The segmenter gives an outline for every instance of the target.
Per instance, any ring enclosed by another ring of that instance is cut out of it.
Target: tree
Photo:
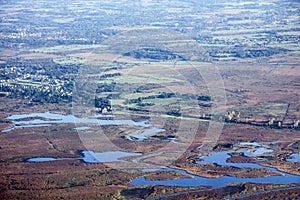
[[[234,120],[232,119],[234,118],[236,113],[234,112],[236,111],[231,111],[233,112],[228,112],[227,116],[227,120],[232,121],[230,120]]]
[[[300,127],[299,126],[300,120],[295,120],[294,125],[292,125],[296,128]]]
[[[270,118],[268,124],[270,126],[274,124],[275,118]]]

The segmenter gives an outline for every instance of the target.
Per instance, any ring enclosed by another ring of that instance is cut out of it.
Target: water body
[[[74,128],[74,130],[85,131],[89,130],[91,128],[87,126],[81,126],[83,127],[78,127]]]
[[[141,153],[132,153],[120,151],[115,151],[103,152],[97,153],[99,152],[87,151],[82,151],[83,158],[79,158],[76,160],[81,160],[87,163],[100,163],[117,162],[127,162],[121,158],[129,157],[138,156],[144,155]],[[31,158],[26,160],[25,162],[47,162],[61,160],[71,160],[74,158],[61,158],[43,157],[39,157],[35,158]]]
[[[153,127],[154,128],[148,129],[144,131],[140,134],[131,134],[127,136],[127,139],[132,140],[140,140],[138,141],[146,140],[149,138],[147,137],[153,135],[157,133],[164,132],[165,130],[166,129],[161,129]]]
[[[98,119],[99,117],[103,117],[103,115],[97,115],[89,117],[81,118],[76,117],[72,115],[65,115],[55,114],[48,112],[44,112],[46,113],[35,113],[27,114],[13,115],[7,118],[8,120],[12,121],[16,125],[41,125],[46,124],[67,123],[84,123],[88,124],[107,125],[125,125],[134,126],[147,127],[151,127],[151,125],[146,123],[148,121],[136,122],[132,120],[110,120]],[[27,118],[45,118],[45,120],[39,119],[25,120],[21,120]]]
[[[192,176],[192,178],[181,178],[174,180],[163,180],[159,181],[155,180],[147,180],[143,177],[132,180],[129,184],[136,185],[150,185],[181,186],[187,187],[188,186],[212,186],[215,188],[223,187],[230,183],[248,182],[261,183],[283,184],[300,183],[300,176],[293,175],[283,172],[281,172],[274,168],[262,166],[254,163],[227,163],[226,159],[230,158],[229,153],[235,152],[233,151],[219,152],[212,152],[210,156],[201,157],[197,164],[206,164],[215,163],[219,165],[229,166],[241,168],[249,168],[266,169],[282,174],[278,176],[274,176],[254,178],[238,178],[234,176],[225,176],[218,178],[206,178],[187,173],[186,171],[177,169],[167,168],[164,170],[173,171]],[[47,113],[35,113],[19,115],[13,115],[7,118],[14,123],[15,128],[22,127],[47,126],[58,123],[82,123],[102,125],[122,125],[137,126],[146,128],[150,128],[139,134],[135,134],[129,135],[138,139],[139,140],[145,140],[150,135],[165,131],[162,129],[156,128],[144,121],[140,122],[136,122],[132,120],[110,120],[98,119],[102,115],[83,118],[78,118],[71,115],[63,115],[46,112]],[[82,151],[83,158],[78,158],[81,160],[88,163],[107,162],[126,162],[125,157],[140,156],[143,154],[118,151],[102,152]],[[256,148],[249,150],[245,150],[245,147],[238,149],[243,152],[245,156],[255,156],[274,151],[271,149],[264,148],[258,143],[252,142],[250,143],[241,143],[242,146],[253,146]],[[71,159],[73,158],[48,158],[42,157],[40,158],[32,158],[25,161],[28,162],[46,162],[58,160]],[[299,154],[292,154],[290,159],[286,159],[290,162],[299,162]],[[78,129],[88,129],[83,126]],[[29,121],[25,118],[34,118]],[[44,118],[42,119],[33,119],[35,118]]]
[[[39,157],[35,158],[31,158],[26,160],[26,162],[46,162],[60,160],[66,160],[63,158],[59,158],[45,157]]]
[[[231,183],[240,183],[247,182],[258,183],[281,184],[285,184],[300,183],[300,177],[298,176],[285,173],[282,172],[283,176],[274,176],[254,178],[238,178],[234,176],[223,176],[219,178],[207,178],[188,173],[183,170],[174,169],[172,168],[168,168],[167,171],[173,171],[181,173],[187,175],[194,177],[192,178],[180,178],[173,180],[146,180],[145,177],[136,178],[129,183],[132,185],[144,186],[147,185],[152,185],[175,186],[189,187],[204,186],[211,186],[214,188],[219,188],[224,187]],[[270,170],[277,171],[272,168],[266,168]]]
[[[240,145],[247,146],[254,146],[258,147],[262,145],[256,142],[241,142]]]
[[[9,132],[16,129],[17,128],[24,128],[37,127],[41,127],[52,126],[52,124],[42,123],[44,124],[27,124],[19,125],[15,125],[12,127],[8,129],[2,130],[0,132],[5,133],[5,132]]]
[[[92,151],[84,151],[81,153],[85,156],[81,159],[85,162],[88,163],[94,163],[105,162],[103,163],[112,162],[124,162],[126,161],[121,159],[127,157],[140,156],[144,154],[140,153],[132,153],[120,151],[112,151],[106,152],[96,153]]]
[[[106,125],[123,125],[139,127],[148,128],[140,134],[135,133],[128,136],[127,135],[127,139],[141,141],[149,139],[147,136],[153,135],[157,133],[163,132],[166,130],[157,128],[152,125],[147,123],[149,121],[144,121],[138,122],[131,120],[122,120],[100,119],[105,116],[101,115],[97,115],[83,118],[79,118],[72,115],[67,115],[55,114],[48,112],[43,113],[35,113],[15,115],[12,115],[6,118],[14,123],[14,127],[6,130],[2,130],[1,132],[8,132],[13,130],[16,128],[27,127],[50,126],[53,124],[66,123],[90,124],[101,125],[99,126]],[[86,126],[76,127],[75,130],[84,131],[88,132],[90,127]],[[35,118],[43,118],[41,119],[33,119]],[[30,118],[30,120],[26,120]],[[113,117],[112,115],[109,116]]]
[[[17,128],[14,126],[13,127],[6,129],[0,131],[0,132],[4,133],[12,131],[13,130]]]
[[[291,154],[290,157],[292,158],[286,159],[286,161],[291,162],[300,162],[300,154]]]
[[[185,175],[191,176],[193,178],[181,178],[174,180],[147,180],[143,177],[132,180],[129,184],[142,186],[149,185],[177,186],[187,187],[192,186],[211,186],[214,188],[226,187],[225,186],[231,183],[240,183],[245,182],[260,183],[281,184],[285,184],[300,183],[300,176],[290,174],[280,171],[275,168],[263,166],[253,163],[228,163],[227,159],[231,157],[230,153],[236,152],[238,150],[230,150],[232,151],[218,152],[213,152],[208,156],[204,156],[200,157],[200,161],[197,161],[196,164],[210,164],[214,163],[218,165],[225,166],[229,166],[239,168],[247,168],[264,169],[279,173],[279,175],[273,176],[253,178],[240,178],[233,176],[224,176],[217,178],[207,178],[188,173],[185,171],[172,168],[166,168],[165,170],[178,172]],[[248,156],[254,156],[259,155],[265,153],[271,152],[270,149],[262,148],[258,148],[256,153],[253,153]],[[293,153],[292,157],[296,160]],[[262,145],[253,145],[259,147]]]
[[[245,152],[244,153],[245,156],[250,157],[251,157],[264,154],[265,153],[269,153],[274,151],[275,150],[264,148],[259,148],[253,151],[249,150]]]
[[[212,152],[210,156],[204,156],[200,157],[201,160],[194,163],[199,164],[212,164],[214,163],[218,165],[225,166],[229,166],[239,168],[247,168],[266,169],[271,169],[268,167],[262,166],[258,164],[252,163],[231,163],[227,162],[227,159],[231,157],[229,154],[230,153],[235,152],[233,149],[232,151],[218,152]],[[278,173],[282,173],[281,172],[274,168],[272,168],[272,171],[274,171]],[[268,150],[267,148],[266,150]]]

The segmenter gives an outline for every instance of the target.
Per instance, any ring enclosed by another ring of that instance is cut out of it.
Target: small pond
[[[253,150],[255,151],[249,150],[245,151],[244,154],[245,156],[250,157],[251,157],[264,154],[266,153],[270,153],[274,151],[275,150],[264,148],[259,148],[257,149]]]
[[[126,137],[130,140],[139,140],[139,141],[143,140],[147,140],[149,138],[147,137],[153,135],[157,133],[164,132],[165,130],[166,129],[161,129],[153,127],[153,128],[148,129],[144,131],[140,134],[131,134]]]
[[[59,158],[45,157],[39,157],[35,158],[31,158],[26,160],[26,162],[46,162],[60,160],[64,160],[64,158]]]
[[[96,151],[96,153],[92,151],[84,151],[82,152],[83,156],[82,160],[87,163],[95,163],[104,162],[102,163],[111,162],[124,162],[126,161],[121,159],[127,157],[140,156],[144,154],[140,153],[132,153],[120,151],[113,151],[97,153]]]
[[[290,156],[291,158],[286,159],[286,161],[291,162],[300,162],[300,154],[291,154]]]

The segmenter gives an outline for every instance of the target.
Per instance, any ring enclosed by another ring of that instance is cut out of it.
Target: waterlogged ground
[[[287,187],[289,183],[299,183],[299,175],[288,172],[288,168],[281,169],[275,164],[264,161],[258,162],[261,158],[273,156],[275,159],[282,148],[288,150],[282,159],[286,166],[290,166],[295,169],[299,164],[296,159],[298,154],[296,147],[297,143],[282,141],[288,137],[296,138],[294,134],[279,138],[273,134],[267,135],[272,142],[260,142],[259,140],[251,142],[234,142],[230,148],[216,149],[204,155],[196,151],[200,144],[194,143],[189,151],[195,151],[193,158],[178,160],[174,166],[164,167],[153,166],[153,160],[145,159],[138,159],[144,156],[143,151],[148,150],[152,146],[171,141],[154,139],[156,134],[164,134],[164,132],[151,133],[150,135],[139,135],[148,130],[157,130],[162,131],[162,127],[156,127],[149,121],[134,119],[123,119],[115,123],[119,118],[115,116],[91,116],[76,120],[81,122],[74,125],[74,116],[70,115],[56,114],[44,111],[31,114],[27,112],[16,115],[10,115],[5,118],[14,125],[13,129],[1,133],[0,150],[1,158],[4,162],[0,164],[8,172],[4,175],[10,179],[2,179],[8,186],[15,183],[7,181],[14,179],[19,180],[23,188],[29,188],[28,183],[17,176],[6,174],[13,170],[15,174],[27,171],[30,182],[35,183],[38,179],[39,186],[43,185],[42,180],[49,180],[53,185],[45,183],[47,188],[59,187],[60,183],[79,185],[85,184],[85,188],[89,188],[90,194],[98,193],[88,185],[106,185],[101,189],[106,192],[105,188],[115,192],[123,190],[122,194],[131,199],[131,191],[141,187],[143,192],[150,191],[146,194],[133,193],[141,198],[149,197],[162,196],[167,193],[171,194],[177,191],[179,196],[181,191],[191,192],[198,189],[202,192],[228,187],[228,184],[242,184],[249,181],[258,185],[272,184],[272,188],[279,184],[284,184],[280,187]],[[99,127],[108,133],[114,133],[112,139],[115,144],[125,147],[126,151],[86,151],[78,138],[78,134],[96,134]],[[142,163],[143,167],[139,168],[133,173],[126,174],[126,170],[111,172],[106,164],[128,166],[133,163]],[[40,175],[46,176],[42,173],[49,173],[49,169],[56,172],[39,180]],[[143,140],[127,138],[131,135],[140,136]],[[126,134],[120,131],[118,127],[129,128]],[[232,134],[231,126],[224,129]],[[202,172],[191,170],[193,165]],[[156,193],[151,189],[155,183]],[[202,137],[196,138],[195,142],[200,141]],[[117,189],[119,183],[123,189]],[[226,173],[222,172],[222,168],[226,169]],[[192,160],[191,166],[186,165]],[[174,142],[180,142],[176,137]],[[207,173],[214,170],[214,174]],[[108,186],[109,182],[114,186]],[[129,189],[124,190],[124,186]],[[162,192],[163,187],[166,191]]]
[[[130,126],[134,126],[148,128],[141,133],[140,134],[136,133],[130,134],[127,138],[130,140],[146,140],[148,135],[154,135],[157,133],[163,132],[166,130],[154,127],[146,121],[137,122],[132,120],[125,119],[121,120],[116,119],[102,119],[100,118],[114,117],[110,115],[99,115],[82,118],[79,118],[72,115],[67,115],[55,114],[48,112],[43,113],[35,113],[15,115],[10,116],[5,118],[13,123],[13,128],[5,129],[0,132],[8,132],[16,128],[20,128],[42,126],[50,126],[53,124],[70,123],[74,123],[80,125],[74,129],[80,131],[87,131],[91,128],[88,126],[82,126],[82,124],[87,124],[87,125],[91,124],[101,126],[111,125],[118,126],[123,125]]]
[[[264,166],[258,163],[244,162],[228,162],[232,155],[237,154],[249,158],[256,158],[259,156],[269,155],[275,151],[271,147],[281,141],[278,141],[261,143],[257,142],[242,142],[232,147],[232,149],[227,151],[211,152],[204,156],[199,156],[198,160],[193,163],[196,165],[213,165],[231,167],[239,169],[247,169],[264,170],[267,174],[256,177],[242,177],[226,175],[208,178],[201,176],[179,169],[169,167],[164,169],[155,169],[161,171],[175,172],[184,175],[189,176],[189,178],[180,178],[169,180],[148,180],[144,177],[134,179],[129,184],[140,186],[155,185],[188,187],[209,186],[216,188],[224,187],[229,184],[246,182],[276,184],[293,184],[300,183],[300,177],[296,175],[290,174],[272,167]],[[127,139],[139,141],[148,140],[147,135],[154,135],[166,130],[157,128],[146,122],[138,122],[131,120],[122,120],[104,119],[102,115],[80,118],[70,115],[63,115],[47,113],[36,113],[7,116],[7,119],[14,123],[15,128],[24,128],[28,127],[51,126],[55,124],[73,123],[76,122],[81,125],[74,129],[78,131],[82,131],[88,134],[90,129],[89,124],[96,124],[100,126],[105,126],[109,125],[116,126],[124,125],[129,126],[139,126],[147,129],[140,134],[135,133],[127,135]],[[120,151],[94,152],[92,151],[82,151],[81,154],[83,157],[77,159],[87,163],[133,162],[144,162],[135,158],[143,155],[143,153],[136,153]],[[36,157],[27,159],[26,162],[34,163],[35,162],[46,162],[75,159],[72,158]],[[288,162],[299,162],[299,154],[290,154],[284,159]],[[4,130],[4,132],[13,131],[13,129],[9,130]],[[144,173],[148,169],[143,169]],[[129,157],[134,157],[134,159]]]
[[[167,170],[179,172],[183,174],[190,176],[194,178],[182,178],[174,180],[153,181],[142,178],[138,178],[133,180],[130,184],[137,185],[150,185],[155,184],[155,185],[178,186],[212,186],[215,188],[224,187],[229,184],[246,182],[259,183],[279,184],[283,184],[300,183],[300,176],[290,174],[280,171],[275,168],[269,167],[254,163],[245,163],[241,162],[237,163],[232,162],[228,162],[228,159],[231,158],[230,154],[237,152],[241,153],[247,157],[253,157],[261,155],[268,153],[275,151],[274,150],[261,147],[262,145],[256,142],[251,143],[240,143],[238,147],[234,150],[219,152],[212,152],[207,156],[203,156],[199,157],[199,161],[195,162],[196,164],[201,165],[206,165],[215,164],[219,166],[228,166],[237,168],[242,169],[263,169],[267,171],[276,172],[273,174],[265,174],[265,177],[249,178],[242,178],[234,176],[224,176],[213,178],[207,178],[188,173],[185,171],[172,168],[167,168]],[[297,156],[296,154],[292,154],[293,159],[288,159],[289,163],[290,161],[296,162]],[[246,148],[250,146],[255,146],[256,148],[250,148]]]

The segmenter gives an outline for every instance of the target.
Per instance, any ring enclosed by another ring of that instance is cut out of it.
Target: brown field
[[[89,164],[81,162],[78,160],[67,160],[39,163],[28,163],[22,162],[26,159],[34,157],[40,157],[77,158],[81,157],[78,153],[79,150],[85,150],[78,136],[77,132],[73,130],[74,126],[69,124],[46,127],[17,129],[7,133],[1,133],[0,139],[1,175],[1,191],[0,195],[2,199],[15,198],[23,194],[30,198],[41,198],[46,199],[59,198],[74,198],[79,195],[84,199],[93,198],[109,199],[120,196],[133,198],[132,194],[129,190],[140,190],[141,193],[135,193],[135,198],[139,199],[149,196],[156,196],[183,190],[188,188],[155,186],[154,188],[129,186],[126,184],[132,179],[139,176],[145,176],[149,179],[154,180],[169,179],[183,177],[179,174],[150,172],[145,174],[135,173],[129,173],[122,171],[113,170],[102,164]],[[276,159],[265,164],[293,174],[299,174],[299,165],[285,162],[281,161],[283,154],[294,151],[296,147],[288,146],[294,141],[300,140],[299,132],[295,131],[273,130],[275,129],[257,127],[248,125],[239,125],[229,124],[224,127],[223,132],[218,143],[223,143],[228,142],[233,143],[245,141],[286,141],[277,144],[274,156]],[[207,126],[203,125],[199,130],[193,144],[186,153],[178,160],[174,163],[174,167],[187,170],[192,173],[208,177],[215,177],[225,175],[236,175],[240,177],[253,177],[275,175],[271,172],[258,170],[242,170],[226,167],[212,165],[200,166],[196,166],[191,163],[197,154],[197,150],[201,143]],[[111,135],[111,140],[122,148],[130,149],[134,152],[147,151],[147,149],[154,149],[153,145],[159,147],[164,144],[160,142],[140,143],[130,141],[126,142],[115,135]],[[48,109],[53,109],[54,105],[49,104],[46,108],[38,105],[26,106],[26,102],[23,102],[2,98],[1,108],[13,109],[23,103],[19,112],[27,113],[34,108],[42,112]],[[253,192],[258,185],[245,184],[248,187],[229,187],[236,190],[235,195]],[[208,192],[200,192],[196,194],[200,197],[223,194],[234,195],[225,193],[223,189],[215,189]],[[115,127],[107,127],[107,131],[112,132]],[[289,190],[293,195],[297,194],[297,190]],[[11,113],[1,113],[3,118]],[[192,197],[195,193],[189,192],[187,195]],[[262,188],[267,187],[262,184]],[[228,188],[224,189],[228,192]],[[178,198],[182,198],[179,194]]]
[[[284,199],[288,196],[288,199],[296,199],[298,198],[300,193],[299,188],[293,188],[293,187],[276,191],[268,193],[269,192],[263,192],[274,189],[274,190],[279,186],[275,186],[267,184],[261,184],[243,183],[245,184],[240,184],[236,185],[228,186],[224,188],[217,189],[206,191],[198,191],[185,194],[183,194],[162,198],[162,200],[169,200],[192,199],[225,199],[229,197],[239,197],[243,195],[245,195],[249,193],[256,193],[262,192],[262,194],[250,196],[251,197],[240,198],[243,199]]]
[[[104,199],[121,198],[126,199],[131,198],[142,199],[191,189],[179,187],[152,186],[142,187],[127,185],[133,178],[144,176],[151,180],[160,180],[181,178],[182,174],[160,172],[132,173],[112,169],[103,164],[88,164],[75,159],[81,157],[79,152],[86,149],[75,130],[73,124],[61,124],[48,127],[23,128],[0,134],[0,165],[1,170],[0,179],[0,198],[5,199],[13,199],[23,194],[30,198],[52,199],[57,198],[74,198],[79,195],[84,199],[97,198]],[[259,122],[274,116],[278,119],[285,119],[290,122],[296,119],[300,119],[299,104],[299,72],[293,67],[276,68],[268,65],[259,66],[250,64],[240,67],[233,62],[229,65],[217,65],[219,71],[224,82],[227,101],[226,105],[213,109],[218,113],[225,115],[227,111],[241,112],[241,119],[248,117]],[[273,167],[288,173],[299,175],[299,164],[287,162],[283,159],[292,153],[299,153],[299,145],[291,145],[296,141],[300,141],[300,135],[298,130],[290,129],[280,129],[236,123],[226,123],[219,138],[212,138],[217,140],[217,144],[228,143],[235,145],[241,142],[255,141],[260,142],[269,142],[280,141],[271,147],[275,151],[267,155],[273,159],[262,158],[258,159],[254,158],[248,159],[237,154],[227,161],[232,162],[250,162]],[[172,82],[176,74],[180,76],[189,77],[197,87],[201,93],[206,94],[205,83],[199,74],[193,72],[203,70],[208,66],[204,64],[194,65],[185,64],[177,65],[170,70],[170,64],[151,63],[151,68],[140,66],[134,70],[126,69],[115,70],[123,75],[121,81],[135,81],[139,84],[140,79],[135,77],[149,75],[150,80],[156,82],[170,91],[186,92],[186,88],[180,83],[180,78],[176,81]],[[185,153],[175,162],[170,165],[204,177],[219,177],[224,175],[242,177],[258,177],[275,175],[277,173],[271,171],[258,169],[241,169],[211,164],[207,165],[196,165],[192,163],[203,153],[200,148],[205,138],[208,123],[199,123],[193,143]],[[299,195],[299,190],[291,188],[281,192],[271,190],[277,186],[246,183],[208,191],[192,192],[170,197],[164,199],[200,198],[219,198],[236,196],[261,191],[270,190],[269,193],[258,194],[254,196],[274,195],[278,200],[281,194],[287,193],[293,197]],[[54,113],[67,114],[72,113],[71,103],[49,104],[41,104],[2,97],[0,105],[1,130],[11,127],[5,118],[12,114],[50,111]],[[135,152],[150,152],[165,146],[169,141],[152,140],[145,142],[129,141],[122,138],[135,129],[119,129],[113,126],[107,126],[101,129],[108,133],[108,138],[118,147]],[[170,118],[165,126],[166,132],[159,135],[161,136],[172,135],[178,129],[178,123],[184,119]],[[69,160],[64,160],[40,163],[27,163],[22,161],[33,157],[44,157],[73,158]],[[132,112],[132,118],[139,120],[144,119],[144,115]],[[167,82],[154,74],[166,74]],[[159,161],[148,158],[144,162],[154,163]],[[188,133],[190,127],[181,127]],[[178,139],[185,141],[185,136],[181,135]],[[112,55],[105,55],[103,58],[110,59]],[[191,116],[196,116],[200,113],[191,113]],[[91,56],[91,54],[79,55],[75,56]],[[162,88],[150,92],[158,92]],[[153,124],[159,126],[159,121]],[[96,53],[93,58],[98,59]],[[290,104],[288,112],[286,107]]]
[[[51,54],[35,53],[31,53],[29,54],[23,54],[18,57],[20,57],[26,59],[38,59],[53,58],[63,58],[60,56]]]

